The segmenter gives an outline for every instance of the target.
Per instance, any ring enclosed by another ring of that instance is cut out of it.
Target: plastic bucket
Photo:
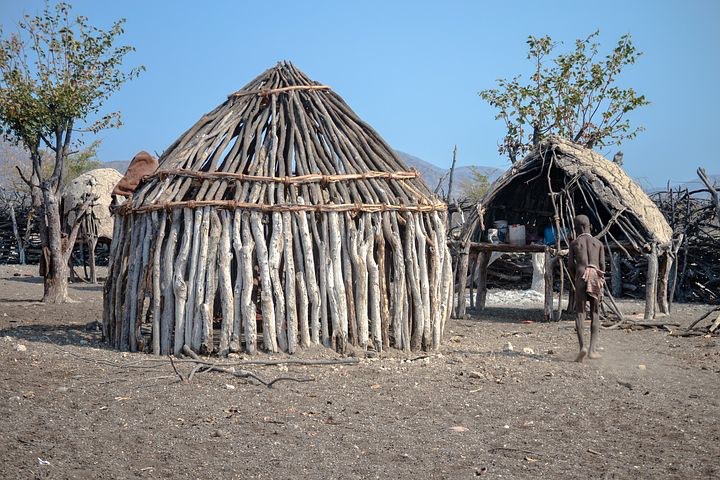
[[[521,245],[521,246],[526,244],[526,232],[525,225],[514,224],[509,226],[508,233],[508,243],[515,245]]]
[[[498,238],[500,242],[507,242],[508,226],[508,222],[505,220],[498,220],[493,222],[493,226],[497,229],[498,233]]]

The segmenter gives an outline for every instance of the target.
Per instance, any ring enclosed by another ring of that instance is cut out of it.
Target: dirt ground
[[[191,382],[180,382],[167,359],[108,350],[100,341],[100,333],[86,325],[102,317],[101,286],[76,284],[70,289],[77,303],[58,306],[39,305],[42,287],[34,268],[0,267],[0,479],[58,478],[380,479],[553,478],[720,478],[720,427],[717,418],[720,399],[720,338],[676,338],[663,330],[601,331],[602,359],[573,364],[577,347],[572,322],[540,323],[542,311],[530,308],[490,308],[479,318],[453,320],[447,327],[443,349],[426,357],[390,352],[381,359],[361,359],[358,364],[333,366],[242,366],[267,380],[282,376],[314,380],[301,383],[282,381],[270,388],[219,372],[197,373]],[[709,309],[701,305],[676,305],[672,319],[686,325]],[[318,348],[292,358],[334,358],[334,354]],[[624,313],[639,312],[642,306],[635,302],[621,302]],[[178,368],[186,379],[193,365],[178,362]],[[514,352],[503,352],[509,341]]]

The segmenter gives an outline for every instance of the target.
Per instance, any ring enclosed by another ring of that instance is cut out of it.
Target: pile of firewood
[[[5,189],[0,189],[0,264],[15,263],[38,263],[41,251],[37,236],[31,233],[37,231],[36,227],[28,230],[28,220],[33,221],[30,204],[21,192],[12,192]]]
[[[703,170],[699,169],[698,174],[705,184],[706,188],[693,190],[686,188],[669,188],[665,191],[655,193],[652,197],[672,227],[676,238],[681,239],[677,256],[677,264],[675,294],[675,300],[685,302],[720,303],[720,215],[717,192],[714,185],[709,182]]]

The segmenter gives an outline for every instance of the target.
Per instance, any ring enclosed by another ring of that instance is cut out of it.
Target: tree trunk
[[[47,245],[46,245],[49,256],[46,268],[44,283],[44,295],[42,301],[50,303],[64,303],[68,301],[68,277],[69,269],[63,246],[60,212],[58,199],[51,185],[46,182],[42,186],[42,192],[47,222]]]
[[[26,264],[25,252],[24,245],[23,241],[20,235],[16,218],[14,206],[11,200],[9,203],[9,211],[12,225],[13,233],[15,237],[18,248],[18,260],[19,264],[24,265]]]

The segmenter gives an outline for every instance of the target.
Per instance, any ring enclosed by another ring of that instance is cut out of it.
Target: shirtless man
[[[601,358],[596,349],[600,323],[599,316],[599,306],[601,299],[604,282],[604,271],[605,261],[603,244],[590,234],[591,228],[590,221],[586,215],[577,215],[574,219],[576,237],[570,244],[568,260],[569,271],[574,283],[575,292],[576,329],[580,350],[575,361],[582,362],[587,355],[590,359]],[[589,348],[585,346],[583,335],[583,323],[585,319],[585,304],[589,301],[591,317],[591,332]]]

